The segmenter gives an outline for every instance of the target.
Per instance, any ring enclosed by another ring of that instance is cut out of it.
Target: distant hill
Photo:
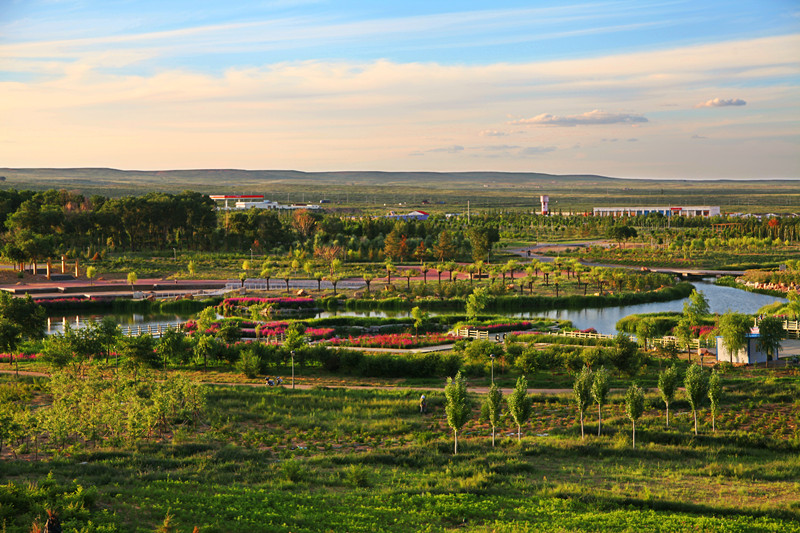
[[[107,186],[112,188],[139,185],[152,184],[160,189],[165,187],[183,189],[187,184],[204,185],[204,192],[219,192],[227,186],[239,187],[272,184],[293,184],[310,183],[334,185],[382,185],[386,186],[411,185],[469,188],[486,184],[544,184],[556,182],[612,182],[618,179],[592,175],[558,175],[539,173],[475,172],[390,172],[368,171],[308,172],[289,170],[196,169],[190,170],[142,171],[102,168],[34,168],[22,169],[0,168],[0,175],[7,177],[7,185],[26,183],[30,186],[55,183],[73,182],[77,185]]]
[[[800,180],[662,180],[618,178],[595,175],[560,175],[530,172],[391,172],[369,171],[307,172],[292,170],[197,169],[189,170],[141,171],[104,168],[0,168],[0,189],[64,189],[77,191],[85,195],[100,194],[109,196],[138,195],[154,192],[176,192],[191,190],[209,194],[264,194],[271,199],[296,202],[317,202],[324,198],[341,206],[352,205],[393,206],[445,204],[440,209],[450,210],[452,204],[466,205],[468,201],[475,207],[508,207],[528,209],[538,208],[540,194],[551,196],[551,211],[590,210],[592,206],[641,205],[721,205],[726,212],[751,211],[800,212]]]

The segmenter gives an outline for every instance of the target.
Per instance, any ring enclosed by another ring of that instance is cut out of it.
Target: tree
[[[715,419],[719,411],[722,392],[722,382],[719,374],[716,370],[711,373],[708,385],[708,396],[711,405],[712,421],[712,431],[715,431]]]
[[[471,408],[467,393],[467,387],[466,380],[459,371],[454,378],[448,378],[445,389],[446,405],[446,412],[448,424],[453,430],[454,438],[454,454],[458,453],[458,433],[467,421],[471,413]]]
[[[678,387],[679,379],[678,369],[674,366],[665,369],[659,373],[658,384],[659,392],[666,406],[666,426],[669,427],[669,408],[670,404],[673,400]]]
[[[142,335],[127,337],[123,340],[121,347],[121,353],[128,365],[134,368],[145,366],[152,368],[157,368],[160,362],[157,354],[155,351],[155,343],[153,338],[147,333]]]
[[[130,271],[127,275],[127,282],[131,287],[133,292],[134,286],[137,282],[138,280],[138,276],[135,271]]]
[[[423,325],[429,318],[429,314],[421,309],[420,307],[416,306],[411,311],[412,318],[414,319],[415,336],[418,336],[418,331],[419,327]]]
[[[655,325],[651,320],[645,319],[641,319],[636,326],[636,332],[638,339],[640,345],[646,350],[648,349],[649,342],[655,337],[656,333]]]
[[[766,367],[769,362],[777,359],[785,333],[783,322],[780,318],[772,316],[767,316],[762,319],[759,324],[759,336],[757,337],[756,344],[757,349],[766,353],[767,359]]]
[[[693,290],[689,297],[687,302],[684,303],[683,313],[689,320],[691,325],[699,325],[702,317],[707,316],[710,312],[710,307],[704,293]]]
[[[687,371],[684,380],[685,393],[692,409],[694,418],[694,425],[695,435],[699,434],[698,433],[697,411],[700,407],[703,400],[707,395],[709,384],[708,379],[708,375],[698,364],[692,364]]]
[[[591,390],[594,376],[592,370],[585,366],[577,376],[573,385],[573,395],[580,414],[581,434],[582,439],[585,439],[584,428],[584,413],[589,406],[592,400]]]
[[[733,359],[746,346],[747,336],[750,330],[750,326],[752,319],[746,315],[734,312],[727,312],[720,317],[719,324],[719,332],[725,346],[729,351]]]
[[[466,313],[469,320],[476,320],[478,316],[486,306],[488,302],[488,296],[486,288],[478,287],[467,297],[466,304]]]
[[[183,331],[173,327],[169,327],[163,332],[156,349],[162,360],[165,371],[166,370],[168,360],[179,364],[186,364],[189,360],[190,346]]]
[[[290,352],[299,350],[307,345],[307,341],[305,335],[305,329],[303,325],[298,323],[292,323],[286,328],[285,335],[285,339],[283,345],[284,349]]]
[[[495,447],[495,439],[496,427],[499,425],[502,414],[502,403],[503,395],[497,384],[493,383],[492,384],[485,399],[485,404],[489,421],[492,427],[492,446]]]
[[[441,262],[450,259],[455,256],[456,248],[455,244],[453,241],[452,234],[446,230],[441,232],[440,232],[438,240],[433,246],[433,252],[435,257]]]
[[[15,298],[9,293],[5,291],[0,291],[0,348],[9,353],[13,353],[22,341],[43,338],[46,322],[46,314],[43,307],[34,302],[29,294],[24,298]]]
[[[260,277],[265,279],[266,280],[267,290],[269,290],[270,286],[269,287],[269,282],[273,274],[273,270],[269,267],[265,267],[261,270],[260,275]]]
[[[527,421],[531,413],[531,399],[527,394],[527,381],[525,376],[520,376],[517,380],[514,391],[510,394],[507,401],[509,412],[517,425],[518,431],[518,442],[521,442],[521,425]]]
[[[597,371],[595,372],[591,390],[594,400],[598,405],[598,437],[601,433],[602,419],[602,405],[606,402],[610,387],[610,374],[603,366]]]
[[[633,448],[635,448],[635,427],[636,421],[642,416],[644,409],[644,391],[636,384],[632,384],[627,391],[625,400],[626,406],[626,411],[627,415],[632,422],[632,440]]]
[[[490,259],[490,253],[493,244],[499,241],[499,233],[496,228],[486,227],[481,227],[473,226],[468,230],[467,235],[471,245],[473,261],[484,260],[488,262]]]
[[[107,316],[98,322],[93,321],[89,322],[88,327],[103,348],[105,355],[105,362],[108,363],[111,351],[116,345],[122,337],[122,332],[116,321],[111,316]],[[117,364],[119,356],[117,354]]]
[[[638,232],[632,226],[624,225],[615,225],[608,228],[606,232],[607,237],[617,242],[622,247],[622,242],[638,236]]]
[[[366,294],[370,294],[370,286],[375,277],[372,273],[365,272],[362,276],[366,285]]]
[[[188,272],[190,276],[194,277],[196,274],[196,264],[194,260],[190,260],[187,265],[187,272]]]
[[[85,272],[86,278],[90,280],[90,285],[93,285],[93,281],[97,274],[97,270],[96,267],[92,266],[88,266]]]
[[[307,239],[314,231],[316,225],[316,221],[309,211],[305,209],[294,211],[292,219],[292,227],[301,235],[303,239]]]
[[[689,350],[691,341],[693,337],[693,332],[691,326],[690,319],[684,317],[679,320],[674,332],[677,338],[685,347],[688,352]]]

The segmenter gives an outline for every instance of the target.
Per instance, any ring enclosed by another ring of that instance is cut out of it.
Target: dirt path
[[[309,390],[315,388],[359,390],[387,390],[410,391],[418,391],[422,392],[443,390],[444,384],[444,379],[441,387],[431,386],[403,386],[381,385],[333,385],[296,383],[295,388],[301,390]],[[200,382],[205,385],[223,386],[268,387],[262,382],[258,382],[254,383],[250,382],[245,383],[227,382]],[[573,389],[528,389],[528,394],[554,395],[571,393]],[[23,376],[40,377],[49,377],[49,374],[41,372],[25,371],[20,371],[19,375]],[[479,394],[484,394],[488,393],[489,387],[481,386],[483,387],[469,387],[468,391]],[[15,370],[0,370],[0,374],[15,374]],[[284,380],[282,388],[291,388],[291,384],[289,380]],[[514,390],[510,388],[501,389],[504,395],[510,394]]]

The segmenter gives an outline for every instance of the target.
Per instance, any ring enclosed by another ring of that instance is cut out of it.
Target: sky
[[[427,171],[497,171],[591,174],[630,178],[733,179],[800,178],[800,0],[475,1],[237,0],[0,0],[0,167],[109,167],[127,169],[239,168],[252,169]]]

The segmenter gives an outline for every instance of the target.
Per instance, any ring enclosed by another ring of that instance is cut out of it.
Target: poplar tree
[[[635,427],[636,421],[642,416],[644,409],[644,391],[636,384],[632,384],[629,388],[626,394],[626,411],[627,415],[632,422],[632,447],[635,448]]]
[[[503,395],[497,384],[493,383],[490,388],[485,400],[485,404],[488,414],[488,418],[492,428],[492,446],[495,447],[495,441],[496,427],[499,425],[502,414],[502,403]]]
[[[694,425],[695,435],[699,434],[698,433],[697,411],[708,392],[709,386],[708,375],[699,365],[694,364],[689,367],[686,373],[684,384],[686,395],[692,409],[694,418]]]
[[[610,373],[602,366],[594,375],[591,390],[594,400],[598,405],[598,437],[601,433],[602,419],[602,407],[604,403],[606,403],[608,393],[610,389]]]
[[[471,413],[470,404],[467,394],[467,389],[466,380],[459,371],[454,378],[448,378],[445,389],[446,405],[446,412],[448,424],[453,430],[454,438],[454,454],[458,453],[458,433],[467,421]]]
[[[666,406],[666,427],[669,427],[669,408],[670,404],[673,400],[678,387],[678,379],[679,377],[677,368],[673,366],[663,370],[659,373],[658,386],[660,394]]]
[[[516,383],[515,389],[508,398],[507,402],[509,410],[518,428],[518,442],[521,442],[521,425],[527,421],[531,413],[531,400],[527,395],[527,381],[525,376],[520,376]]]
[[[592,400],[592,393],[593,373],[590,368],[584,367],[575,380],[573,387],[574,398],[580,414],[581,434],[582,439],[585,439],[584,426],[584,413],[589,406]]]

